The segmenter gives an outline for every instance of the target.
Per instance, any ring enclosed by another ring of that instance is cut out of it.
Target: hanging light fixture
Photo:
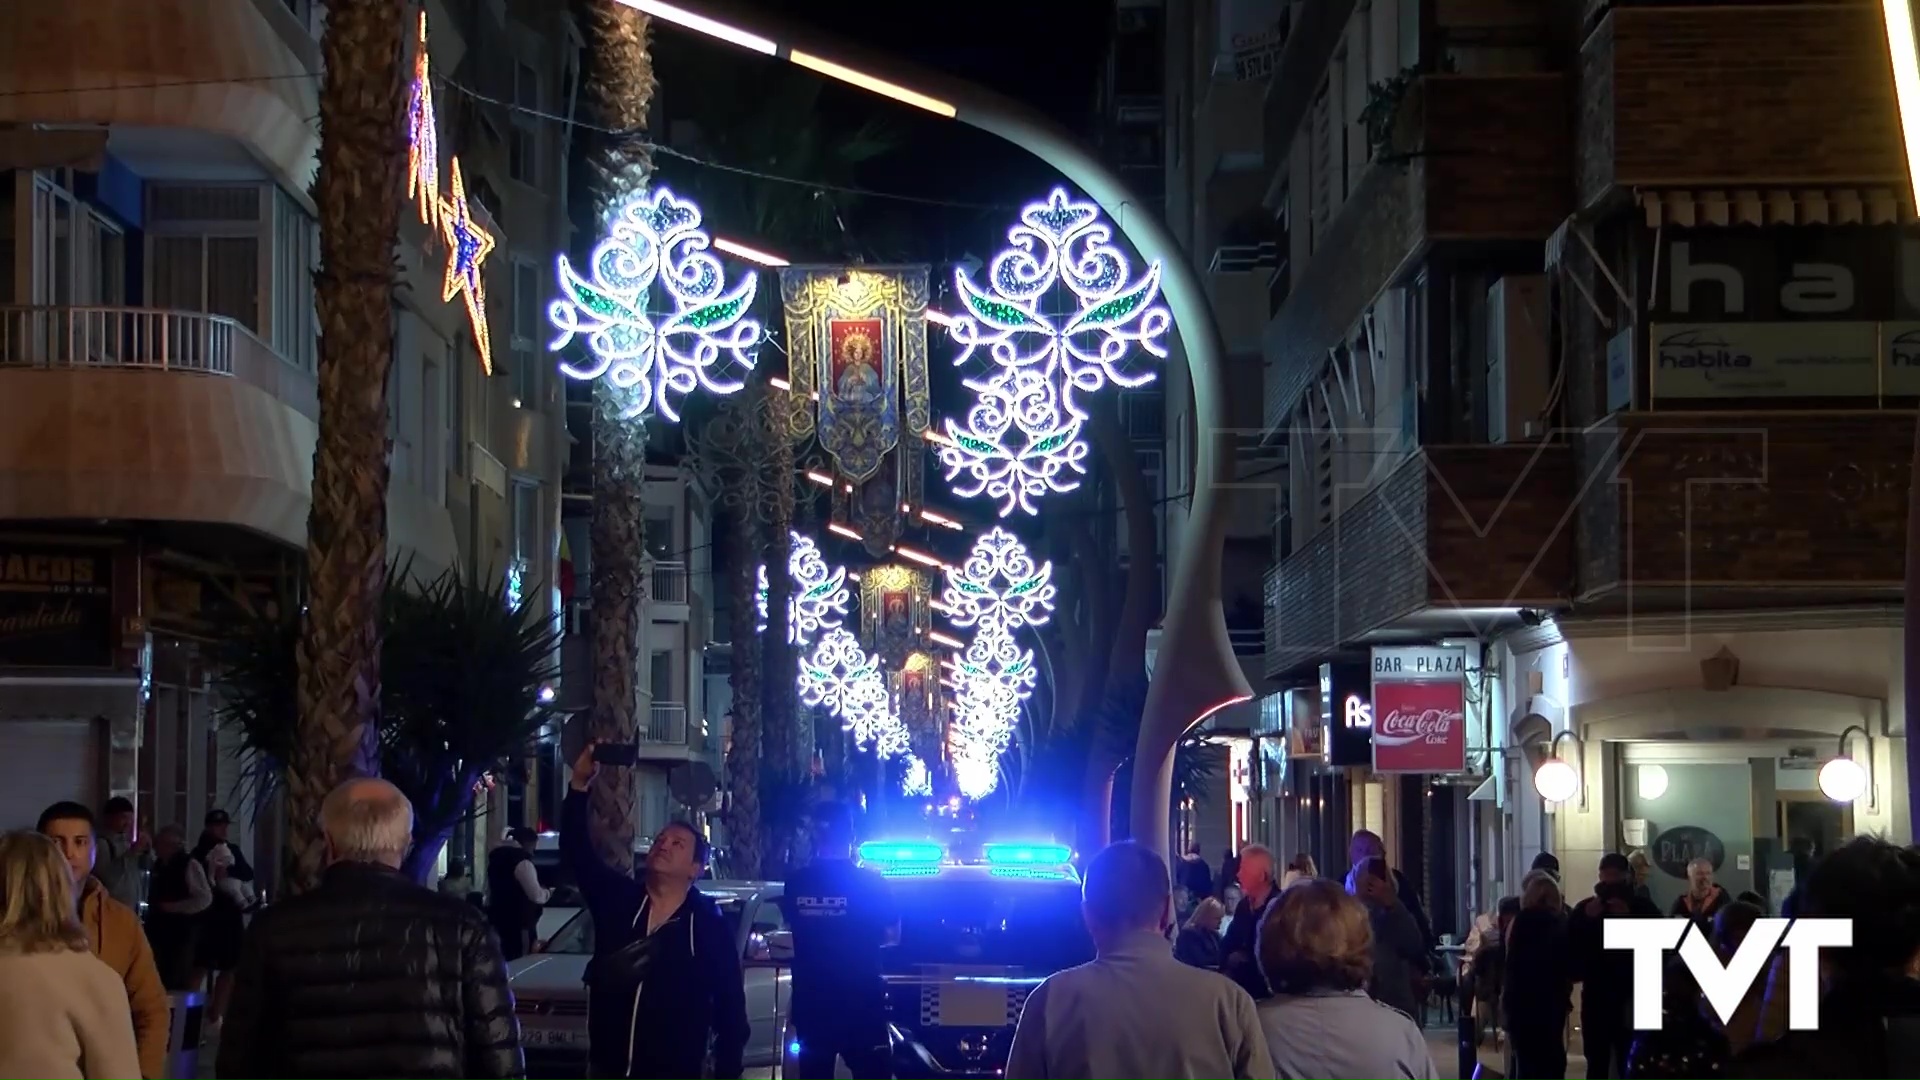
[[[1839,738],[1838,754],[1823,765],[1818,773],[1818,782],[1821,792],[1833,801],[1850,803],[1866,797],[1871,809],[1872,799],[1873,744],[1870,733],[1864,726],[1856,724],[1845,728]],[[1849,738],[1856,732],[1866,739],[1866,762],[1864,766],[1848,753]]]
[[[1581,792],[1583,786],[1581,773],[1578,767],[1560,755],[1559,747],[1563,738],[1575,742],[1577,754],[1583,747],[1579,738],[1571,729],[1557,734],[1548,747],[1549,758],[1536,769],[1534,778],[1536,790],[1546,802],[1557,804],[1566,802]]]

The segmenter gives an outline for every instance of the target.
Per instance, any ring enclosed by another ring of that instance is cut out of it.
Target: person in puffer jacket
[[[267,908],[256,916],[241,945],[233,997],[219,1043],[215,1071],[222,1077],[316,1078],[475,1078],[507,1080],[526,1076],[517,1019],[500,948],[484,915],[470,905],[419,885],[398,872],[414,829],[411,804],[387,781],[356,778],[327,795],[320,812],[330,862],[319,887]]]
[[[576,760],[562,810],[561,851],[586,901],[594,927],[594,955],[586,971],[591,1077],[672,1080],[701,1077],[735,1080],[741,1076],[743,1052],[749,1033],[739,947],[734,930],[711,900],[692,886],[705,869],[711,851],[705,838],[687,823],[672,822],[655,834],[640,881],[605,864],[596,853],[590,834],[588,791],[597,768],[593,755],[596,744],[590,741]]]

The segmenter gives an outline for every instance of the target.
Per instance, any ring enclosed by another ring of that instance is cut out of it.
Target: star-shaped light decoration
[[[449,248],[442,300],[450,301],[457,295],[463,295],[477,351],[481,359],[484,373],[490,376],[492,371],[490,341],[486,318],[485,290],[482,265],[495,246],[495,240],[487,230],[472,219],[458,157],[450,161],[450,195],[439,202],[441,232]]]
[[[418,22],[414,73],[409,102],[409,157],[406,195],[416,203],[420,221],[431,229],[440,228],[440,210],[437,123],[431,88],[426,13],[421,11]]]

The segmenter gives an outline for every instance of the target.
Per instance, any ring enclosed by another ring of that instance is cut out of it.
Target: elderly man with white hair
[[[514,1078],[526,1076],[519,1031],[500,948],[484,915],[470,905],[402,877],[398,870],[412,841],[413,809],[404,795],[388,781],[358,778],[342,784],[324,799],[320,817],[330,862],[319,887],[261,912],[248,931],[215,1066],[219,1076],[325,1077]]]

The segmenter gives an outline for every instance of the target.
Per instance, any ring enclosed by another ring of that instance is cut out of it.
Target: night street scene
[[[1920,691],[1920,322],[1920,0],[439,0],[7,0],[0,39],[0,1078],[1326,1080],[1920,1076]]]

